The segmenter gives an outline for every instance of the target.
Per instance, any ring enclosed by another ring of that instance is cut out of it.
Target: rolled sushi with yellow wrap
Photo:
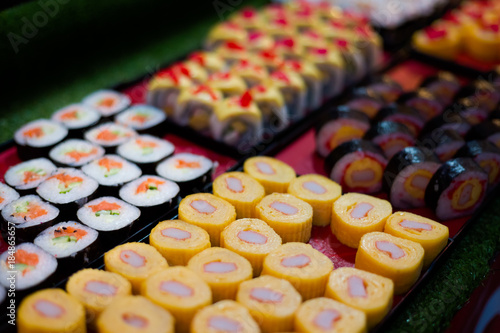
[[[285,68],[281,68],[273,71],[270,75],[269,82],[278,88],[282,94],[287,108],[290,119],[300,119],[305,115],[307,104],[306,95],[307,91],[307,87],[302,77],[297,72],[289,70]]]
[[[296,176],[294,169],[287,164],[273,157],[261,156],[253,157],[246,160],[243,167],[245,173],[246,173],[263,185],[267,194],[271,194],[275,192],[282,193],[286,193],[290,183]]]
[[[243,27],[236,23],[231,21],[226,21],[228,22],[223,22],[214,26],[209,32],[205,42],[205,49],[213,50],[222,44],[229,41],[240,42],[244,42],[247,38],[247,31]]]
[[[289,123],[289,116],[282,93],[275,85],[267,81],[266,83],[253,86],[249,91],[254,101],[262,114],[264,128],[273,131],[280,130],[286,127]]]
[[[244,306],[234,301],[228,300],[224,300],[201,309],[195,316],[192,323],[190,333],[220,333],[224,332],[259,333],[261,331],[258,325]]]
[[[217,90],[221,92],[225,98],[235,96],[239,96],[244,93],[247,88],[245,81],[241,77],[230,72],[215,72],[209,76],[208,80],[206,84],[213,89]]]

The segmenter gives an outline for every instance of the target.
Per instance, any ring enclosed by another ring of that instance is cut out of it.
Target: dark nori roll
[[[472,214],[482,202],[487,191],[488,181],[488,176],[472,158],[464,158],[460,157],[446,162],[437,170],[427,186],[425,194],[425,201],[427,206],[434,210],[437,217],[441,220],[447,220],[462,217]]]
[[[471,126],[469,122],[463,117],[457,109],[447,109],[441,114],[433,118],[426,123],[420,134],[422,138],[436,129],[448,130],[446,129],[457,131],[461,136],[465,136],[466,133],[470,130]]]
[[[400,84],[393,80],[387,76],[383,76],[373,80],[364,88],[368,95],[369,95],[382,100],[387,103],[391,103],[396,101],[403,93],[404,91]]]
[[[429,150],[435,153],[442,162],[444,162],[452,158],[455,154],[465,143],[465,141],[461,135],[457,131],[451,130],[443,130],[442,128],[438,128],[433,131],[419,140],[418,144],[420,148]]]
[[[395,122],[400,123],[407,126],[415,137],[418,136],[425,124],[424,120],[416,109],[405,105],[392,103],[382,108],[377,114],[373,120],[374,123],[385,121],[391,121]]]
[[[344,104],[351,109],[357,110],[367,115],[370,119],[374,117],[378,112],[385,104],[385,103],[382,99],[374,97],[368,94],[365,88],[361,88],[354,91],[354,97]]]
[[[149,105],[141,104],[136,104],[115,116],[115,122],[131,128],[140,134],[148,134],[160,136],[165,134],[166,114],[161,110]]]
[[[458,100],[454,105],[453,108],[459,112],[461,116],[465,118],[471,125],[475,125],[480,123],[488,119],[489,115],[488,111],[482,107],[478,104],[476,99],[472,97],[467,97]]]
[[[22,160],[27,160],[42,157],[46,157],[51,149],[67,137],[68,131],[65,127],[58,123],[47,119],[38,119],[25,124],[14,133],[14,140],[16,144],[18,156]]]
[[[450,73],[451,72],[440,71],[437,75],[426,78],[421,84],[421,87],[425,88],[436,97],[437,100],[444,106],[448,106],[453,100],[455,96],[460,89],[461,85],[457,77]]]
[[[482,140],[487,140],[493,143],[498,147],[500,147],[500,119],[494,119],[492,120],[483,122],[472,127],[470,129],[465,137],[468,141],[473,139]]]
[[[439,101],[431,92],[424,88],[420,88],[413,92],[409,92],[401,95],[397,102],[400,104],[406,105],[412,107],[418,111],[424,120],[428,120],[435,117],[443,112],[444,108]]]
[[[72,104],[55,111],[52,115],[51,119],[64,125],[68,130],[68,138],[76,138],[81,139],[85,131],[97,125],[101,119],[100,113],[96,110],[83,104]]]
[[[127,142],[120,145],[117,149],[117,154],[126,159],[134,163],[139,167],[140,167],[144,174],[154,174],[157,166],[160,161],[173,155],[175,148],[173,144],[166,140],[150,135],[147,134],[138,136]]]
[[[409,128],[403,124],[392,121],[383,121],[377,123],[370,128],[363,138],[366,140],[370,140],[377,145],[383,150],[386,157],[390,159],[394,154],[406,147],[415,145],[415,138]]]
[[[455,157],[470,157],[488,174],[490,186],[496,186],[500,181],[500,149],[492,143],[486,140],[482,141],[473,140],[468,142],[460,149],[456,152]]]
[[[494,85],[486,80],[482,79],[478,79],[463,87],[457,94],[456,98],[469,98],[473,99],[476,105],[484,109],[488,112],[492,111],[499,105],[500,101],[500,90],[496,90]]]

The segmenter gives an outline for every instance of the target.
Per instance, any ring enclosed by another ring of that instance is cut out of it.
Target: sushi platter
[[[334,11],[323,14],[324,5],[311,6],[299,1],[285,6],[270,5],[262,10],[245,9],[210,30],[203,51],[196,51],[154,74],[111,89],[100,90],[53,113],[52,118],[32,121],[17,130],[12,140],[0,146],[0,206],[2,217],[0,248],[0,289],[8,288],[11,271],[17,271],[16,296],[19,331],[111,331],[110,323],[146,327],[158,332],[205,332],[208,325],[248,332],[293,331],[311,332],[314,325],[326,328],[345,326],[355,331],[383,332],[393,315],[416,293],[497,192],[500,175],[500,71],[464,77],[464,73],[443,72],[404,53],[382,53],[381,40],[363,18]],[[0,332],[14,330],[3,314]],[[52,318],[63,316],[66,327],[55,327]],[[264,21],[271,25],[264,35],[257,27]],[[15,243],[15,255],[7,250]],[[273,311],[287,313],[277,318]]]

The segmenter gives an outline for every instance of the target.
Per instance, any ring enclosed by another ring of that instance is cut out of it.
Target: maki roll
[[[87,264],[98,255],[97,250],[97,242],[98,232],[77,222],[69,221],[71,222],[62,222],[46,229],[35,238],[34,244],[43,249],[55,257],[64,268],[71,267],[80,267],[84,264]]]
[[[373,121],[375,123],[383,121],[390,121],[402,124],[406,126],[411,132],[413,136],[417,137],[425,124],[424,119],[422,118],[417,110],[407,106],[394,103],[380,109]]]
[[[393,80],[389,76],[384,76],[374,80],[364,88],[357,88],[358,94],[362,94],[363,90],[365,95],[372,96],[377,99],[379,99],[387,103],[392,103],[396,101],[403,93],[403,89],[400,84]]]
[[[460,51],[461,39],[461,34],[459,29],[457,29],[443,21],[438,21],[422,30],[417,31],[412,38],[412,46],[422,53],[432,55],[450,61],[456,58]]]
[[[163,134],[165,123],[167,116],[163,111],[150,105],[141,104],[139,105],[134,105],[123,112],[115,116],[115,122],[124,126],[129,127],[135,130],[140,134],[145,134],[145,133],[157,135]]]
[[[254,54],[255,58],[261,63],[265,65],[269,72],[271,72],[275,71],[279,69],[284,60],[283,56],[277,52],[276,48],[269,48],[271,49],[267,49],[259,51]]]
[[[27,194],[35,191],[36,187],[42,182],[49,177],[52,172],[56,170],[56,166],[52,162],[45,158],[39,158],[37,159],[29,160],[18,164],[8,169],[4,176],[5,182],[19,191]]]
[[[249,52],[257,52],[267,50],[273,47],[275,42],[272,37],[261,30],[255,30],[248,33],[248,38],[245,44]]]
[[[244,42],[247,38],[247,31],[240,25],[234,22],[230,21],[226,21],[216,25],[209,31],[206,39],[204,44],[204,48],[211,51],[223,43],[229,41]]]
[[[322,94],[324,98],[331,98],[338,95],[343,90],[346,74],[344,70],[345,66],[341,53],[336,49],[324,47],[314,47],[308,49],[304,57],[307,60],[314,64],[324,76],[323,83]]]
[[[371,119],[375,117],[378,112],[385,104],[385,102],[379,98],[374,97],[370,95],[363,93],[367,90],[355,90],[354,94],[354,98],[345,103],[346,107],[352,110],[356,110],[365,114]]]
[[[333,48],[339,51],[343,61],[345,70],[345,75],[344,79],[346,84],[351,85],[360,81],[364,78],[368,71],[367,66],[363,57],[364,56],[360,49],[356,48],[349,38],[334,38],[333,43]]]
[[[221,72],[226,69],[226,65],[223,59],[219,56],[213,52],[195,51],[188,56],[187,62],[192,62],[196,63],[202,67],[210,74],[217,72]]]
[[[370,141],[360,140],[351,140],[340,145],[329,154],[325,160],[325,170],[331,179],[342,186],[343,190],[347,192],[375,193],[381,190],[382,186],[382,182],[383,172],[387,164],[387,160],[379,147]]]
[[[492,143],[488,141],[478,141],[474,140],[468,142],[460,149],[456,153],[454,157],[470,157],[488,174],[489,182],[489,186],[492,187],[496,186],[500,181],[500,149]]]
[[[441,114],[429,120],[428,120],[426,124],[422,130],[420,135],[424,136],[433,131],[437,129],[446,130],[453,130],[457,132],[462,137],[466,135],[471,128],[470,123],[456,110],[451,109],[447,109]]]
[[[488,112],[492,112],[499,105],[500,101],[500,91],[496,89],[494,85],[490,82],[483,79],[479,79],[474,81],[468,85],[464,87],[458,92],[457,97],[460,98],[468,97],[473,98],[474,104]]]
[[[138,166],[124,159],[117,155],[106,155],[96,159],[85,165],[80,169],[86,174],[96,180],[99,184],[98,192],[102,195],[111,195],[118,196],[118,191],[122,185],[141,176],[142,172]]]
[[[9,204],[13,201],[16,200],[20,197],[19,193],[10,187],[0,182],[0,211],[2,210]]]
[[[144,173],[154,173],[157,165],[161,160],[172,155],[175,149],[174,145],[168,141],[149,135],[144,134],[118,146],[117,151],[118,155],[134,163],[140,167]]]
[[[461,85],[458,79],[452,74],[450,72],[440,71],[437,75],[427,78],[421,83],[421,87],[426,88],[443,106],[447,106],[452,103],[455,96],[460,89]]]
[[[424,195],[428,184],[433,175],[440,166],[440,162],[434,153],[415,147],[406,147],[391,158],[384,172],[383,185],[384,191],[388,193],[391,204],[395,207],[403,209],[425,207]]]
[[[434,210],[438,219],[443,220],[453,219],[472,214],[481,204],[485,196],[488,184],[488,174],[471,158],[465,158],[461,157],[450,160],[446,162],[439,168],[431,179],[426,189],[425,196],[425,201],[427,206]]]
[[[302,60],[295,59],[293,60],[285,60],[280,67],[286,70],[290,70],[295,72],[299,74],[302,78],[306,86],[306,104],[308,109],[312,110],[316,109],[320,107],[322,102],[323,96],[322,88],[323,80],[322,72],[312,63],[306,60],[300,59]]]
[[[108,122],[95,127],[91,129],[84,133],[84,138],[94,144],[100,145],[106,149],[106,153],[114,153],[117,147],[127,141],[138,134],[133,129],[114,123]]]
[[[257,61],[253,59],[244,58],[238,60],[231,66],[230,71],[234,74],[242,78],[245,82],[248,88],[264,83],[264,81],[268,79],[269,74],[266,67]]]
[[[82,103],[100,112],[101,116],[105,119],[108,119],[114,115],[124,110],[131,104],[131,100],[127,95],[111,90],[99,90],[89,95],[82,100]]]
[[[415,144],[415,139],[410,129],[403,124],[392,121],[382,121],[371,127],[364,137],[365,140],[370,140],[381,148],[388,159],[389,159],[404,148]]]
[[[29,122],[17,130],[14,135],[14,140],[16,144],[18,156],[22,160],[27,160],[35,158],[47,156],[50,149],[67,137],[68,131],[64,126],[57,122],[44,119],[40,119]]]
[[[160,71],[151,79],[148,85],[148,90],[146,98],[147,105],[152,105],[161,109],[169,116],[172,116],[174,112],[180,92],[184,89],[190,87],[194,84],[189,74],[189,72],[180,70],[175,70],[171,67]]]
[[[242,304],[229,300],[225,300],[205,307],[196,313],[192,321],[190,333],[223,332],[234,332],[257,333],[261,331],[256,321],[251,316],[250,312]]]
[[[49,153],[49,157],[58,165],[64,167],[68,166],[71,167],[79,167],[91,161],[104,155],[105,151],[102,147],[84,140],[76,139],[71,139],[64,141],[53,148]]]
[[[471,127],[469,131],[466,136],[467,140],[477,139],[478,140],[487,140],[491,142],[500,148],[500,120],[494,119]]]
[[[306,107],[306,98],[307,88],[305,82],[299,74],[293,71],[282,69],[273,71],[270,75],[269,82],[271,82],[274,86],[278,88],[283,96],[290,119],[295,120],[300,119],[305,115]]]
[[[489,114],[487,110],[483,107],[478,104],[476,99],[472,97],[467,97],[459,100],[455,103],[454,107],[454,111],[459,112],[459,114],[467,120],[467,122],[473,125],[479,124],[488,119]]]
[[[439,160],[443,162],[447,161],[452,158],[455,154],[465,143],[464,139],[457,131],[449,129],[444,130],[441,128],[437,128],[429,134],[423,137],[418,143],[421,148],[429,150],[438,156]]]
[[[67,128],[69,132],[68,137],[73,138],[81,138],[84,131],[96,125],[101,119],[101,115],[98,111],[93,108],[83,104],[71,104],[53,113],[51,119],[62,124],[63,126]]]
[[[206,157],[189,153],[180,153],[166,159],[157,166],[156,173],[162,177],[175,182],[179,185],[181,195],[184,195],[203,190],[206,185],[211,181],[214,168],[214,163]]]
[[[206,84],[213,89],[222,92],[224,97],[238,96],[244,93],[247,88],[248,88],[245,82],[241,77],[234,74],[230,72],[218,72],[210,75]]]
[[[53,224],[59,216],[59,209],[50,204],[43,201],[37,195],[27,195],[12,201],[2,209],[2,216],[5,222],[2,225],[2,229],[6,232],[11,229],[12,224],[16,229],[16,241],[32,241],[37,234]]]
[[[361,112],[350,108],[346,106],[339,106],[339,107],[327,113],[316,130],[316,150],[322,157],[326,157],[329,153],[342,143],[355,139],[361,139],[369,129],[370,125],[368,116]]]
[[[444,107],[431,92],[424,88],[420,88],[414,92],[409,92],[401,95],[397,102],[404,105],[411,107],[417,110],[425,121],[427,121],[439,115],[444,111]]]
[[[273,157],[261,156],[255,156],[247,159],[244,163],[244,172],[259,182],[264,188],[267,194],[271,194],[275,192],[282,193],[286,193],[290,183],[296,176],[294,169],[287,164]]]
[[[253,87],[249,91],[256,105],[261,112],[263,119],[264,132],[270,131],[272,133],[277,133],[289,125],[289,117],[283,96],[280,91],[276,86],[269,84],[264,85],[258,85]]]
[[[249,54],[245,44],[238,42],[231,41],[220,44],[215,50],[215,53],[222,57],[225,61],[228,66],[232,66],[240,60],[247,58]]]

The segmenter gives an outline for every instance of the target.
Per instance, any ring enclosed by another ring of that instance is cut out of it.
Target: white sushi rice
[[[126,183],[141,176],[142,172],[138,166],[117,155],[110,154],[94,160],[80,168],[84,173],[93,178],[100,184],[105,186],[109,186]],[[100,162],[105,159],[109,159],[115,162],[122,164],[121,168],[113,168],[109,170],[105,166],[101,166]]]
[[[0,210],[2,210],[9,204],[13,201],[19,198],[21,196],[15,190],[8,186],[3,183],[0,182],[0,198],[2,199],[0,203]]]
[[[90,201],[77,211],[77,217],[82,223],[98,231],[111,231],[123,228],[138,219],[141,213],[139,209],[119,199],[112,197],[102,197],[97,199]],[[117,204],[122,207],[117,211],[114,211],[113,214],[98,212],[94,212],[92,206],[96,206],[103,201],[114,204]]]
[[[110,147],[119,145],[127,141],[138,134],[132,129],[115,123],[108,122],[97,126],[89,130],[84,133],[84,138],[89,141],[96,144],[100,145],[104,147]],[[117,138],[113,140],[105,140],[99,137],[99,136],[103,131],[107,131],[111,132],[117,136]]]
[[[48,222],[56,219],[59,214],[59,209],[48,203],[43,201],[39,196],[35,195],[26,195],[15,200],[3,208],[2,212],[2,216],[6,221],[14,223],[18,228],[23,228],[32,226]],[[29,203],[34,203],[47,211],[47,214],[38,217],[33,219],[25,219],[22,215],[16,216],[15,214],[24,210],[25,210]]]
[[[47,279],[57,268],[57,260],[51,255],[37,246],[31,243],[23,243],[16,246],[16,251],[23,250],[29,253],[36,253],[38,256],[38,263],[34,266],[18,271],[10,267],[9,255],[9,251],[5,251],[0,257],[0,282],[4,287],[9,289],[11,287],[9,278],[13,276],[15,277],[15,290],[24,290],[37,285]]]
[[[104,155],[105,151],[101,146],[97,145],[85,140],[75,139],[66,140],[52,148],[49,153],[49,157],[56,162],[74,167],[78,167],[83,165],[91,161]],[[82,152],[88,154],[88,156],[82,156],[78,159],[70,155],[72,151]]]
[[[139,104],[132,106],[123,112],[122,112],[115,117],[115,121],[120,124],[130,127],[136,130],[142,130],[150,128],[155,126],[163,122],[166,118],[166,114],[161,110],[155,107],[149,105],[143,104]],[[140,117],[144,117],[144,121],[137,120],[138,116]]]
[[[58,168],[50,177],[39,185],[36,191],[42,198],[52,203],[59,204],[64,204],[80,200],[86,198],[95,192],[98,187],[97,181],[90,177],[89,177],[79,170],[71,168]],[[71,177],[79,177],[83,180],[81,182],[77,182],[73,185],[66,186],[59,181],[56,177],[59,174]]]
[[[29,122],[17,130],[14,135],[14,140],[20,145],[26,145],[34,147],[45,147],[53,145],[59,142],[64,139],[68,135],[68,131],[65,127],[58,123],[50,120],[44,119],[40,119]],[[42,131],[41,135],[34,135],[30,136],[26,134],[29,131],[40,127]]]
[[[203,156],[189,153],[178,153],[162,162],[157,166],[156,171],[160,176],[175,182],[183,182],[195,179],[209,172],[213,167],[213,162],[209,159]],[[198,163],[200,167],[190,167],[182,166],[181,162],[192,163]]]
[[[119,194],[120,197],[127,202],[138,207],[147,207],[159,205],[167,202],[171,200],[176,196],[177,196],[180,190],[179,186],[175,183],[166,179],[157,176],[149,175],[145,175],[125,185],[120,189]],[[165,183],[158,185],[156,190],[148,190],[144,192],[137,193],[137,189],[142,183],[147,181],[149,179],[157,180]]]
[[[53,113],[51,119],[62,124],[69,129],[79,129],[87,127],[98,122],[101,117],[100,113],[92,107],[82,104],[72,104],[67,106],[60,109]],[[70,117],[70,118],[65,117],[68,113],[72,113],[75,112],[75,118]]]
[[[98,231],[73,221],[61,222],[45,230],[36,237],[33,243],[57,258],[64,258],[72,256],[73,257],[80,251],[86,248],[96,240],[98,236]],[[56,229],[65,228],[68,227],[84,230],[87,234],[79,240],[75,241],[57,242],[52,240],[57,237]]]
[[[117,153],[121,156],[133,162],[140,163],[150,163],[157,162],[170,155],[174,152],[175,148],[173,144],[166,140],[161,139],[157,137],[144,134],[146,135],[140,135],[119,146],[117,149]],[[139,144],[142,143],[152,143],[156,145],[155,147],[148,147],[144,148]]]
[[[4,176],[6,182],[11,186],[19,190],[23,190],[28,189],[35,188],[42,182],[49,177],[52,172],[56,169],[56,166],[49,160],[45,158],[37,158],[20,163],[8,169]],[[29,172],[37,174],[37,179],[28,177],[28,182],[26,181],[27,177],[26,173],[30,173]]]
[[[112,90],[99,90],[89,95],[82,100],[82,103],[93,108],[97,110],[104,116],[110,116],[115,114],[123,110],[128,107],[131,103],[130,98],[126,95],[117,92]],[[110,106],[102,105],[101,102],[106,99],[110,99],[114,100],[114,104]]]

